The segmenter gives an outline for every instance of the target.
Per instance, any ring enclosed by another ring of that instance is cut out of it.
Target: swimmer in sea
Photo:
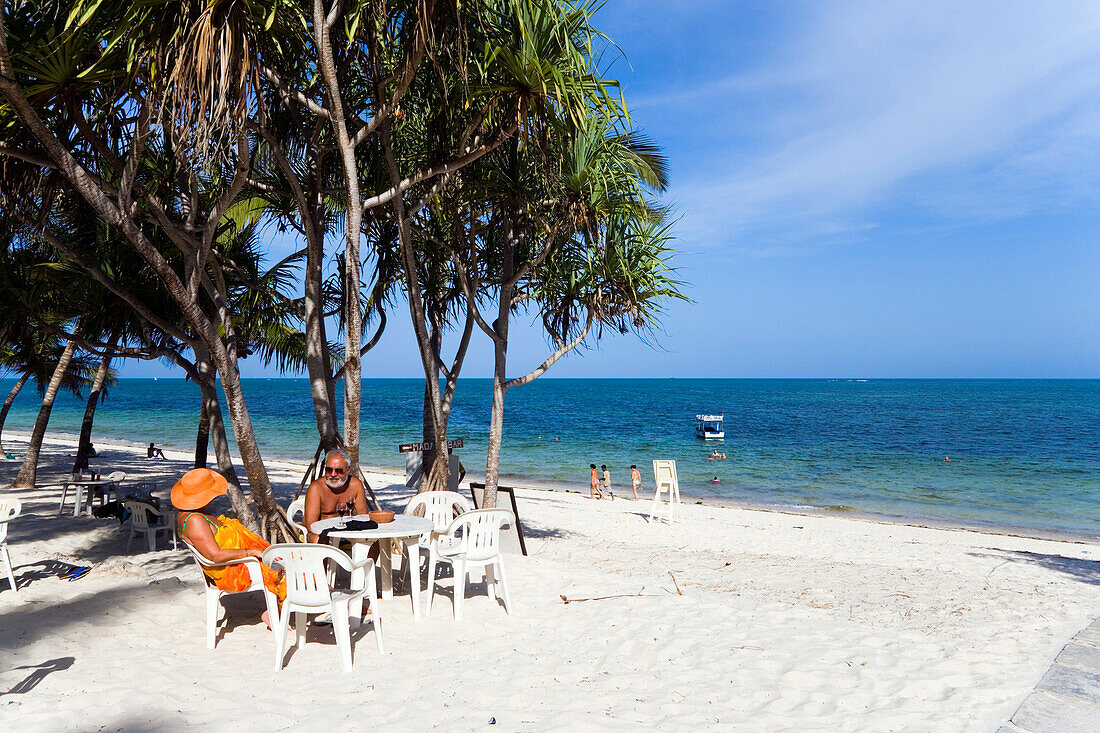
[[[713,484],[717,484],[721,483],[720,479],[716,476],[710,481]]]

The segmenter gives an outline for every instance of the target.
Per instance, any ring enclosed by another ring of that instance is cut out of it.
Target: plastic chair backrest
[[[156,482],[150,481],[138,481],[128,485],[125,491],[126,498],[139,498],[152,499],[152,495],[158,488]]]
[[[304,519],[305,497],[302,496],[292,502],[288,507],[286,511],[287,518],[291,525],[301,533],[304,539],[306,533],[306,529],[303,523]]]
[[[130,511],[132,515],[133,527],[137,530],[147,530],[152,526],[156,526],[156,520],[151,518],[158,516],[163,516],[163,513],[158,511],[151,505],[141,501],[133,500],[124,500],[122,503],[124,507]]]
[[[8,523],[21,513],[22,503],[17,499],[10,497],[0,499],[0,543],[6,542]]]
[[[431,491],[414,496],[404,510],[405,515],[413,515],[420,507],[424,509],[424,517],[430,519],[433,523],[433,529],[441,532],[446,530],[453,522],[454,518],[472,510],[472,505],[468,499],[462,495],[452,491]]]
[[[461,529],[463,539],[457,549],[465,554],[468,559],[476,561],[488,559],[499,555],[499,547],[500,531],[503,527],[510,526],[515,519],[511,511],[500,509],[470,510],[456,518],[448,529],[446,534],[454,536]]]
[[[321,607],[326,606],[332,601],[325,561],[329,559],[347,570],[352,570],[352,562],[345,553],[334,547],[312,544],[283,543],[270,546],[264,550],[262,562],[269,565],[277,563],[284,567],[286,579],[286,602],[307,607]]]
[[[236,564],[244,564],[250,574],[251,586],[245,591],[264,590],[262,573],[257,562],[244,560],[218,563],[211,561],[201,554],[185,537],[183,543],[191,553],[196,562],[200,567],[200,572],[207,586],[216,589],[216,581],[205,573],[201,568],[218,568]]]

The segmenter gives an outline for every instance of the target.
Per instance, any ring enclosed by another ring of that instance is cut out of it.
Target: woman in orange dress
[[[187,472],[174,486],[171,493],[172,504],[179,510],[178,525],[180,536],[205,558],[217,564],[251,557],[260,558],[269,544],[246,528],[237,520],[221,515],[214,517],[212,511],[213,501],[227,492],[227,481],[223,476],[209,469],[199,468]],[[217,568],[202,568],[204,574],[213,579],[219,589],[229,591],[246,590],[251,584],[251,578],[245,564],[241,563]],[[286,590],[284,574],[275,572],[268,565],[261,565],[265,588],[275,594],[280,605],[285,598]],[[271,625],[266,610],[263,615],[265,623]]]

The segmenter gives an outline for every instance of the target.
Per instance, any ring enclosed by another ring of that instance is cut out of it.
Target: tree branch
[[[575,348],[586,338],[594,319],[594,311],[590,306],[585,325],[576,338],[567,344],[559,343],[559,348],[554,352],[538,367],[526,375],[505,381],[503,387],[507,389],[529,383],[543,374],[564,355]]]
[[[402,179],[386,191],[373,197],[367,198],[362,201],[362,211],[364,212],[389,202],[411,187],[436,176],[456,171],[477,160],[498,147],[509,138],[518,130],[519,122],[518,115],[512,115],[516,118],[491,142],[470,151],[461,156],[446,163],[435,166],[409,177]]]

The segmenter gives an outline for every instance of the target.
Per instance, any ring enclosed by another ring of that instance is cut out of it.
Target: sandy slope
[[[57,515],[57,489],[15,492],[26,502],[24,516],[12,526],[10,541],[21,592],[0,585],[0,717],[6,730],[155,730],[200,725],[221,729],[297,730],[308,721],[328,729],[482,729],[549,730],[722,727],[741,730],[992,731],[1011,714],[1068,638],[1100,612],[1100,549],[1096,546],[690,504],[676,526],[647,522],[648,502],[592,502],[575,493],[519,491],[531,555],[507,558],[515,613],[509,617],[477,588],[470,594],[464,622],[451,619],[449,588],[438,597],[431,616],[414,625],[405,595],[385,604],[387,655],[379,658],[368,626],[356,639],[354,673],[340,674],[331,632],[318,628],[276,673],[270,636],[258,620],[261,600],[247,597],[228,600],[228,623],[214,652],[204,649],[204,611],[196,567],[182,551],[123,552],[125,537],[113,522]],[[148,474],[167,487],[187,466],[186,455],[169,453],[170,462],[148,462],[138,447],[104,444],[96,467]],[[49,443],[41,478],[58,477],[71,465],[71,443]],[[406,497],[398,476],[371,476],[385,503],[400,509]],[[92,574],[73,584],[53,577],[58,561],[95,565]],[[301,467],[271,464],[282,494],[293,494]],[[19,465],[0,464],[0,483],[9,483]]]

